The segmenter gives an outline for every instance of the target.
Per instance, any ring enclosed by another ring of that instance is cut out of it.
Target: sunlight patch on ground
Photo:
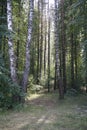
[[[50,114],[50,116],[45,114],[46,115],[43,115],[39,120],[38,118],[37,124],[44,124],[42,123],[46,124],[50,124],[54,122],[55,122],[55,118],[56,116],[54,114]],[[56,118],[56,119],[57,119],[58,118]]]
[[[45,94],[33,94],[27,97],[27,99],[31,101],[32,100],[36,99],[44,95]]]
[[[46,117],[44,116],[42,116],[37,122],[37,124],[39,124],[43,122],[44,122]]]
[[[18,110],[9,112],[9,111],[5,114],[6,113],[1,113],[0,116],[0,130],[87,130],[87,111],[86,113],[87,107],[87,100],[86,102],[87,96],[74,97],[72,98],[68,97],[67,96],[65,100],[60,102],[57,97],[59,95],[51,94],[34,94],[29,97],[29,103],[25,104],[27,106]],[[40,105],[42,104],[43,106],[41,107]]]

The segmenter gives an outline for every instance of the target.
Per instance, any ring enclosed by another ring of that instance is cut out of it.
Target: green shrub
[[[0,107],[4,108],[8,108],[12,107],[10,108],[15,107],[13,106],[17,104],[19,100],[14,100],[14,98],[18,99],[17,98],[22,96],[22,94],[20,90],[20,88],[16,83],[15,85],[9,77],[9,72],[5,67],[3,59],[1,55],[0,56]]]
[[[14,104],[15,106],[18,102],[18,100],[14,100],[14,96],[16,95],[15,99],[16,98],[19,97],[17,96],[21,97],[21,94],[20,89],[18,85],[13,83],[12,82],[9,78],[9,77],[4,74],[1,74],[0,77],[0,107],[7,108],[14,107]]]

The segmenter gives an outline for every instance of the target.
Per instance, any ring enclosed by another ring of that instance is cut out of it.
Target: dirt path
[[[27,101],[24,107],[20,109],[21,108],[16,108],[18,109],[14,111],[4,112],[6,113],[1,113],[0,118],[0,130],[87,130],[87,114],[86,109],[87,109],[85,97],[83,96],[81,99],[79,97],[68,99],[66,97],[64,101],[60,101],[58,100],[58,96],[55,92],[55,94],[40,94],[32,95]],[[81,101],[79,101],[80,99]]]

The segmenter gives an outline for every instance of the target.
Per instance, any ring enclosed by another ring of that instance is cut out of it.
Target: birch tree
[[[30,48],[32,37],[32,29],[33,19],[34,5],[34,0],[29,0],[29,10],[28,23],[28,32],[27,36],[26,49],[26,60],[25,58],[26,62],[25,60],[25,66],[23,75],[22,84],[22,88],[23,92],[27,93],[25,92],[27,92],[27,88],[28,78],[30,67]]]
[[[14,52],[13,42],[12,35],[13,30],[12,25],[12,2],[11,4],[12,0],[7,0],[7,22],[9,34],[8,39],[8,45],[9,49],[8,47],[9,54],[10,64],[10,72],[12,81],[17,83],[17,78],[16,65],[16,58]]]

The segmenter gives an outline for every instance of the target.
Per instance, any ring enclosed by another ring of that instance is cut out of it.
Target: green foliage
[[[14,103],[18,103],[16,102],[14,102],[13,97],[15,95],[19,95],[20,93],[19,87],[15,84],[11,83],[13,82],[7,77],[9,76],[5,76],[7,75],[1,73],[0,76],[0,107],[9,108],[14,106],[16,104]]]
[[[36,93],[40,92],[41,89],[42,91],[43,87],[43,86],[35,84],[33,84],[33,86],[29,89],[30,93]]]
[[[67,91],[66,95],[69,96],[77,96],[78,95],[78,91],[72,88],[68,90]]]
[[[0,107],[5,108],[15,107],[13,106],[16,105],[19,101],[20,100],[15,100],[14,97],[17,98],[18,96],[21,97],[22,95],[22,93],[20,91],[20,87],[16,84],[14,84],[11,80],[8,75],[9,75],[9,71],[5,68],[4,63],[2,56],[1,54],[0,57]]]
[[[28,89],[30,93],[36,93],[40,91],[42,88],[43,90],[43,86],[39,85],[36,84],[33,76],[31,74],[29,78]]]

